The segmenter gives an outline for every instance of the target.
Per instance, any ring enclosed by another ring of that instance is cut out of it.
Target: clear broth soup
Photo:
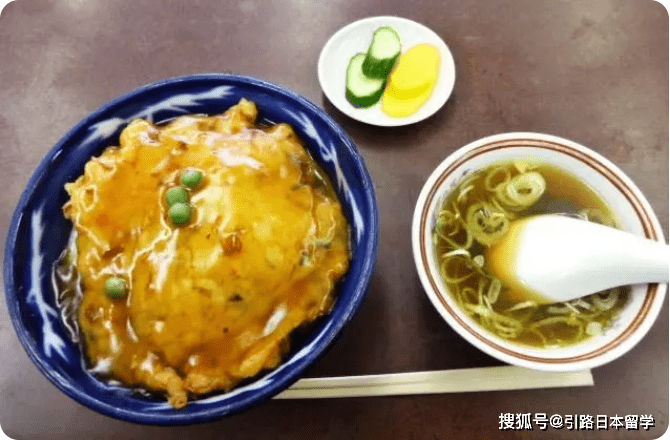
[[[503,237],[513,222],[531,216],[543,214],[560,214],[619,228],[619,222],[614,213],[593,189],[565,171],[541,162],[518,160],[493,164],[468,176],[444,199],[438,212],[433,237],[438,264],[442,278],[462,310],[487,331],[515,343],[537,347],[551,348],[575,344],[602,333],[614,320],[627,300],[631,288],[621,287],[563,303],[542,305],[527,292],[519,291],[502,283],[490,270],[487,250]]]

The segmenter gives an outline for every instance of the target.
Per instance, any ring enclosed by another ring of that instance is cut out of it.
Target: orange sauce
[[[263,130],[255,125],[257,113],[254,103],[244,100],[220,116],[181,116],[161,128],[142,120],[132,121],[120,136],[120,147],[110,147],[87,163],[84,174],[65,188],[71,197],[63,212],[73,221],[76,233],[76,266],[81,278],[83,296],[77,318],[87,358],[93,369],[129,385],[167,392],[171,405],[183,408],[190,396],[230,388],[241,380],[278,365],[288,348],[288,337],[293,329],[330,311],[335,284],[349,267],[348,225],[331,184],[303,147],[291,127],[283,123]],[[197,169],[205,176],[198,187],[188,190],[192,216],[185,225],[175,225],[170,219],[164,192],[179,184],[179,175],[186,169]],[[105,296],[104,282],[111,276],[124,278],[129,290],[125,299],[113,300]]]

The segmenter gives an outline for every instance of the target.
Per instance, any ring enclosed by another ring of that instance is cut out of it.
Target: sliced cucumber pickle
[[[347,68],[346,81],[346,96],[350,103],[355,107],[363,108],[371,106],[378,102],[382,95],[384,88],[384,79],[378,79],[370,78],[363,73],[362,68],[363,63],[366,57],[365,53],[358,53],[352,57]]]
[[[370,78],[386,79],[393,67],[401,52],[401,40],[396,30],[390,26],[384,26],[377,29],[374,34],[362,66],[363,73]]]

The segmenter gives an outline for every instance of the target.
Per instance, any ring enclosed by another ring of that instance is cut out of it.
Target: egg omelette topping
[[[170,404],[179,409],[187,404],[189,397],[231,388],[240,381],[277,366],[287,351],[290,332],[331,310],[334,286],[347,270],[350,258],[348,225],[332,186],[287,123],[262,128],[256,125],[257,107],[245,98],[220,116],[187,115],[160,127],[143,120],[134,120],[121,132],[119,146],[110,147],[86,164],[84,174],[65,187],[70,199],[62,210],[75,226],[68,259],[76,269],[82,294],[75,315],[90,370],[130,386],[166,393]]]

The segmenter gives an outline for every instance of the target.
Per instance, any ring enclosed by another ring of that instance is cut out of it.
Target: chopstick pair
[[[485,391],[584,386],[593,386],[593,378],[590,370],[557,373],[537,371],[513,366],[490,367],[435,371],[341,377],[309,378],[302,379],[283,392],[277,395],[275,399],[339,398],[349,397],[430,394]]]

